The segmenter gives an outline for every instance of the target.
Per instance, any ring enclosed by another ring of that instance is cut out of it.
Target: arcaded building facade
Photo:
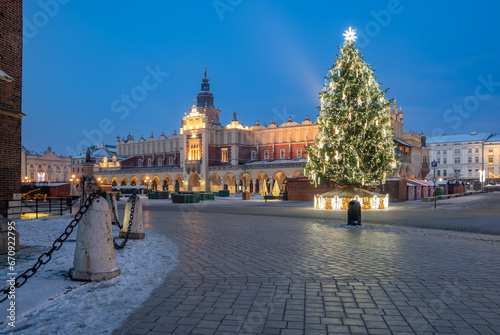
[[[210,91],[210,83],[205,73],[195,105],[191,106],[189,113],[182,118],[182,124],[179,132],[167,137],[163,134],[157,138],[152,136],[146,139],[141,136],[138,141],[131,135],[121,139],[117,136],[116,155],[123,158],[120,171],[103,169],[96,175],[105,183],[116,185],[148,185],[151,189],[175,191],[191,190],[212,192],[227,188],[232,194],[239,191],[260,192],[265,186],[271,191],[276,181],[281,189],[285,178],[303,176],[303,166],[306,161],[305,155],[307,146],[314,143],[318,130],[318,125],[307,118],[300,122],[295,122],[290,118],[284,124],[277,124],[273,121],[268,125],[260,125],[258,121],[251,127],[246,127],[239,123],[235,112],[231,123],[224,126],[218,121],[221,110],[215,108],[213,95]]]

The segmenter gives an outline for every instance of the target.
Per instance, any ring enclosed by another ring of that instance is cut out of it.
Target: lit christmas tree
[[[341,48],[333,67],[329,69],[324,88],[320,95],[320,113],[318,119],[320,130],[314,145],[308,147],[308,161],[305,167],[306,175],[316,184],[330,184],[349,185],[357,187],[376,182],[383,182],[387,176],[391,175],[396,167],[396,159],[390,117],[390,107],[391,101],[385,99],[384,95],[387,91],[381,91],[371,68],[365,61],[354,43],[356,38],[355,31],[350,28],[344,33],[345,39],[344,44]]]

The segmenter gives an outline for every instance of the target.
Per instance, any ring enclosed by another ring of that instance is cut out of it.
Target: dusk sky
[[[247,126],[272,121],[281,124],[291,115],[294,121],[301,122],[308,114],[314,121],[318,113],[319,97],[326,74],[343,42],[343,34],[350,26],[358,32],[357,44],[384,89],[389,88],[386,99],[396,98],[404,113],[405,131],[414,130],[429,135],[483,131],[500,132],[500,39],[500,4],[492,1],[313,1],[260,1],[238,0],[194,1],[111,1],[44,0],[24,2],[23,113],[23,144],[28,150],[43,151],[50,145],[57,154],[68,155],[98,141],[114,145],[117,133],[122,137],[132,134],[135,138],[168,135],[179,130],[181,119],[199,92],[205,60],[216,105],[221,107],[220,121],[225,126],[236,112],[240,122]]]

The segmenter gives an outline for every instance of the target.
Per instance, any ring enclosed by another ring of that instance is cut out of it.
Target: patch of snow
[[[152,291],[162,283],[164,276],[178,264],[178,249],[171,241],[159,234],[146,230],[146,238],[142,240],[129,240],[125,248],[114,252],[116,265],[121,271],[121,275],[111,280],[91,283],[72,281],[69,277],[69,271],[73,266],[76,234],[76,228],[60,250],[54,251],[51,261],[39,269],[36,274],[27,281],[25,285],[16,290],[16,328],[8,327],[7,311],[9,300],[0,304],[0,333],[7,331],[15,331],[20,334],[72,334],[83,333],[88,334],[109,333],[116,328],[138,307],[147,299]],[[21,250],[16,253],[16,264],[15,269],[18,275],[34,265],[39,256],[50,249],[54,240],[62,233],[72,218],[65,217],[57,219],[20,220],[15,224],[21,239]],[[8,278],[7,255],[0,255],[2,290]],[[118,236],[119,228],[113,225],[114,236]]]

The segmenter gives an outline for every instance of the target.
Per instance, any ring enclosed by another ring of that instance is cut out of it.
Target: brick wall
[[[0,81],[0,158],[0,198],[5,198],[12,199],[13,193],[21,193],[21,149],[22,85],[22,34],[23,30],[22,21],[22,0],[0,0],[0,68],[11,77],[15,80],[11,82],[6,82]]]
[[[12,194],[17,193],[21,193],[21,118],[5,115],[0,113],[0,157],[3,157],[0,161],[0,199],[9,198],[7,199],[12,199]]]

